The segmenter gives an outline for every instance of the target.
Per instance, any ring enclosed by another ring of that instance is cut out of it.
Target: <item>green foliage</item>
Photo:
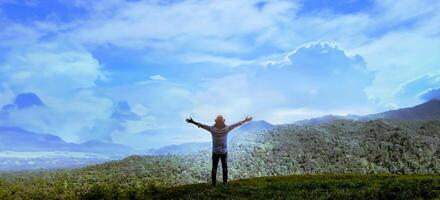
[[[319,174],[317,175],[299,175],[252,178],[232,181],[225,185],[212,186],[208,183],[185,185],[171,188],[147,183],[127,187],[120,183],[115,182],[97,183],[90,186],[70,187],[70,183],[60,184],[64,181],[46,185],[41,182],[36,185],[28,188],[15,184],[6,184],[2,183],[0,191],[0,199],[7,199],[120,199],[241,199],[435,199],[440,198],[440,176],[436,175],[376,175],[344,174]]]
[[[257,198],[303,198],[336,199],[365,198],[369,199],[394,198],[409,199],[438,197],[440,164],[440,121],[415,121],[411,122],[378,120],[366,122],[356,122],[343,120],[328,124],[312,126],[281,125],[272,130],[240,135],[231,143],[229,155],[229,173],[232,180],[255,177],[300,174],[302,176],[270,177],[240,180],[233,182],[226,188],[219,187],[213,188],[206,184],[186,185],[184,184],[205,183],[210,181],[211,152],[203,151],[193,155],[177,156],[172,155],[162,156],[131,156],[119,161],[113,161],[80,169],[4,173],[0,175],[0,199],[137,199],[186,197],[191,198],[244,198],[250,195]],[[309,175],[323,173],[340,175]],[[405,174],[432,174],[430,175],[403,175]],[[375,174],[400,174],[398,175],[373,175]],[[221,169],[217,175],[221,177]]]
[[[365,175],[343,174],[336,175],[322,174],[320,175],[302,175],[284,176],[268,177],[245,179],[232,182],[226,186],[220,186],[214,187],[207,184],[202,184],[188,185],[164,190],[151,196],[152,198],[163,199],[177,199],[181,198],[190,199],[287,199],[432,199],[440,197],[440,177],[427,175]]]

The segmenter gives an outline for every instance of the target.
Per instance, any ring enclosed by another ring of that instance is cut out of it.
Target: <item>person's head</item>
[[[215,126],[221,128],[226,126],[225,124],[225,120],[223,116],[222,115],[218,115],[215,120]]]

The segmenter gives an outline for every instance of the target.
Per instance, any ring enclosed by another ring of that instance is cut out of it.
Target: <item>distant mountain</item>
[[[101,141],[90,141],[80,144],[66,142],[56,135],[37,133],[25,130],[19,127],[6,127],[9,125],[2,125],[0,128],[0,170],[46,169],[55,168],[78,167],[120,158],[137,152],[127,146]],[[17,94],[13,101],[0,107],[0,121],[9,120],[9,116],[14,112],[18,110],[35,109],[49,109],[37,94],[29,92]],[[119,102],[116,106],[113,118],[124,118],[129,119],[133,118],[134,113],[132,113],[126,102]]]
[[[14,127],[0,127],[0,151],[15,151],[22,152],[45,151],[59,151],[82,152],[88,152],[99,153],[109,155],[126,155],[134,152],[134,150],[127,146],[118,144],[99,142],[101,141],[91,141],[80,144],[70,143],[66,142],[60,138],[54,135],[37,133],[32,132],[24,130],[20,128]]]
[[[186,155],[196,153],[200,151],[207,150],[211,150],[212,143],[210,142],[194,142],[190,143],[185,143],[177,145],[169,145],[156,149],[152,149],[147,152],[148,155],[166,155],[170,154],[175,155]]]
[[[257,120],[259,121],[251,121],[243,125],[234,131],[239,132],[251,132],[261,130],[266,130],[271,129],[275,127],[275,125],[271,124],[266,121],[262,120]]]
[[[64,141],[60,138],[56,136],[48,134],[41,134],[27,131],[19,128],[13,127],[0,127],[0,151],[38,151],[61,150],[65,150],[70,149],[72,144],[68,143]]]
[[[187,155],[196,153],[200,151],[211,151],[212,145],[212,141],[208,142],[197,142],[185,143],[177,145],[170,145],[166,146],[156,149],[151,149],[146,152],[149,155],[165,155],[169,154],[176,155]],[[229,133],[228,138],[228,142],[231,142],[233,140],[240,140],[239,138],[243,137],[247,134],[251,134],[257,131],[265,130],[269,130],[275,127],[275,126],[263,120],[253,121],[249,122],[234,130]]]
[[[15,127],[0,127],[0,171],[5,170],[18,170],[41,169],[68,168],[79,167],[121,158],[137,152],[127,146],[99,141],[89,141],[81,144],[69,143],[56,136],[49,134],[41,134],[28,131]]]
[[[0,171],[16,171],[23,170],[46,169],[75,168],[86,166],[88,165],[100,163],[116,159],[117,158],[97,153],[81,152],[57,151],[33,151],[29,152],[13,151],[0,151]]]
[[[318,125],[322,124],[331,123],[338,120],[348,119],[355,120],[359,118],[358,116],[350,115],[345,116],[331,115],[325,115],[325,116],[309,119],[297,121],[293,124],[300,125]]]
[[[369,115],[361,117],[360,120],[382,119],[387,119],[410,120],[423,120],[436,119],[440,119],[440,100],[432,100],[427,102],[413,107],[394,110],[392,110],[376,114]]]
[[[130,154],[135,153],[135,149],[134,151],[131,147],[125,145],[117,144],[95,140],[94,140],[79,144],[80,150],[82,151],[98,153],[105,154]]]
[[[243,136],[247,134],[253,133],[257,131],[261,131],[273,129],[276,126],[272,124],[271,124],[266,121],[262,120],[257,120],[259,121],[251,121],[243,125],[235,130],[231,131],[231,132],[228,136],[228,141],[231,141],[235,139]]]
[[[300,125],[317,125],[335,122],[335,121],[340,120],[346,120],[365,121],[379,119],[404,120],[421,120],[440,119],[440,100],[432,100],[427,102],[417,105],[413,107],[405,108],[394,110],[392,110],[380,113],[362,116],[352,115],[341,116],[333,115],[328,115],[320,117],[303,120],[298,121],[293,124]]]

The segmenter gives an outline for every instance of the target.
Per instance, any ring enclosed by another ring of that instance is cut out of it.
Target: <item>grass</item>
[[[13,181],[0,181],[0,199],[440,199],[440,175],[403,175],[383,174],[379,175],[365,174],[316,174],[310,175],[272,176],[234,180],[225,185],[220,182],[217,186],[213,186],[208,183],[190,184],[173,187],[154,184],[140,180],[135,183],[128,184],[117,180],[112,180],[82,183],[73,183],[67,179],[59,177],[55,179],[44,179],[36,177],[29,177],[17,178]]]
[[[221,184],[215,187],[208,184],[194,184],[159,190],[149,194],[149,197],[153,199],[436,199],[440,198],[440,176],[436,175],[358,175],[354,174],[342,175],[337,175],[324,174],[320,175],[303,175],[281,176],[254,178],[232,181],[225,186]]]

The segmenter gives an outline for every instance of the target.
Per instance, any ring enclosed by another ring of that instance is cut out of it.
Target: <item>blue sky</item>
[[[261,1],[244,0],[218,1],[185,0],[173,1],[141,1],[107,0],[103,1],[67,0],[38,1],[34,0],[0,0],[0,108],[0,126],[16,126],[30,131],[55,134],[70,142],[83,142],[89,140],[113,141],[140,149],[186,142],[209,141],[210,135],[184,123],[184,117],[190,116],[204,123],[212,123],[216,114],[223,114],[230,124],[248,115],[274,123],[290,123],[297,120],[329,114],[366,114],[415,105],[440,96],[440,2],[425,0],[364,0],[330,1],[321,0]],[[28,102],[22,107],[23,98]]]

